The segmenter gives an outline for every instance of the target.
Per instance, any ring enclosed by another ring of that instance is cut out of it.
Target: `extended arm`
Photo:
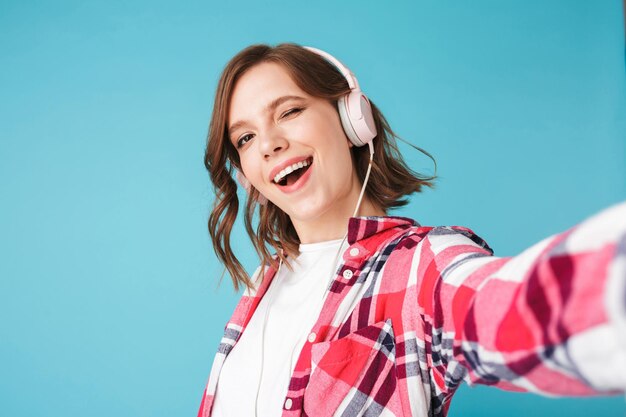
[[[512,390],[527,390],[546,395],[583,395],[601,391],[626,391],[626,202],[605,210],[567,231],[547,238],[512,258],[494,258],[489,250],[477,243],[478,239],[468,229],[443,227],[433,229],[423,241],[419,256],[421,265],[419,303],[427,320],[432,323],[433,349],[439,349],[443,362],[440,370],[449,388],[455,387],[461,378],[470,383],[489,384]]]

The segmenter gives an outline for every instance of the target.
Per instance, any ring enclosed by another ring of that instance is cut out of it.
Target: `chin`
[[[291,219],[303,222],[311,221],[323,216],[329,212],[329,211],[334,209],[334,205],[330,202],[309,203],[303,202],[295,206],[291,207],[288,213]]]

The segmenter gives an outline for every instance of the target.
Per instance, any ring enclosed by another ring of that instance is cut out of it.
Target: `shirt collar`
[[[349,219],[347,240],[350,245],[354,244],[354,243],[368,238],[376,234],[392,228],[400,227],[405,228],[413,226],[421,226],[418,222],[412,219],[398,216],[366,216],[364,217],[352,217]]]

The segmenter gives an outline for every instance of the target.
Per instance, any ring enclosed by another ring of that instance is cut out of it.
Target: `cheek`
[[[330,158],[325,163],[324,170],[326,179],[332,183],[332,189],[345,189],[345,187],[350,187],[352,183],[353,171],[354,171],[352,161],[351,154],[347,145],[345,146],[335,146],[331,153],[329,153]]]

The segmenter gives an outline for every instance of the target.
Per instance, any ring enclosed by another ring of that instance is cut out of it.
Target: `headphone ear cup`
[[[338,107],[340,118],[342,125],[343,129],[351,143],[356,146],[361,146],[361,142],[353,127],[348,114],[347,106],[346,101],[347,95],[339,98],[338,103]]]
[[[246,191],[248,195],[251,195],[253,188],[249,181],[241,171],[237,170],[236,171],[236,178],[239,183]],[[259,204],[263,205],[267,204],[268,199],[264,196],[259,192],[258,191],[258,196],[257,200]]]
[[[242,172],[238,170],[236,170],[236,178],[239,184],[247,191],[249,191],[250,187],[250,183]]]
[[[366,96],[359,90],[353,90],[352,92],[338,100],[338,108],[342,125],[346,134],[352,143],[356,146],[363,146],[372,141],[377,133],[371,106]]]

